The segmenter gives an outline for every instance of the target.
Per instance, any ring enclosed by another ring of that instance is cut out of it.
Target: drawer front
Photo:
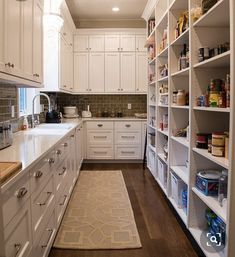
[[[109,145],[113,144],[113,131],[88,131],[87,134],[87,144],[90,145]]]
[[[127,146],[116,146],[115,151],[115,159],[141,159],[141,147],[139,146],[135,146],[131,147]]]
[[[92,122],[88,121],[86,125],[88,130],[113,130],[113,122],[103,121],[98,122],[94,121],[90,121]]]
[[[48,256],[49,253],[55,236],[56,232],[55,211],[55,209],[50,216],[49,219],[49,221],[44,228],[44,229],[38,242],[34,245],[33,256],[34,257],[44,257]]]
[[[130,145],[128,144],[134,145],[132,144],[136,145],[141,144],[141,133],[139,132],[128,132],[130,133],[124,132],[116,132],[115,140],[115,144]]]
[[[22,209],[25,203],[29,198],[30,193],[29,190],[30,186],[29,185],[29,175],[27,174],[24,176],[11,186],[9,190],[6,191],[3,195],[3,208],[2,206],[3,212],[3,220],[4,226],[6,226],[14,216],[18,213],[20,209]]]
[[[32,248],[31,222],[30,206],[29,201],[28,201],[24,207],[20,210],[15,218],[8,225],[5,229],[4,231],[5,243],[4,241],[5,249],[5,257],[19,256],[23,257],[27,257]]]
[[[101,147],[96,146],[98,147],[88,147],[87,152],[87,158],[90,159],[113,159],[114,157],[113,151],[113,147],[99,146]]]
[[[53,176],[51,176],[48,182],[45,186],[40,193],[36,194],[33,195],[31,200],[32,212],[32,221],[33,231],[34,235],[39,232],[41,228],[41,224],[43,220],[43,218],[47,210],[52,204],[55,197],[54,191],[53,180]]]
[[[141,122],[136,122],[130,121],[132,122],[124,121],[126,122],[122,121],[120,122],[115,122],[115,131],[135,131],[137,130],[141,131]]]
[[[68,182],[65,180],[67,180],[69,168],[68,165],[69,163],[67,159],[64,159],[60,166],[61,167],[58,167],[56,171],[54,176],[55,182],[55,190],[56,192],[59,191],[59,187],[60,188],[62,184]]]
[[[55,207],[56,213],[56,221],[58,227],[60,223],[62,218],[68,202],[69,198],[69,184],[63,184],[59,191],[57,196],[56,197],[56,209]]]
[[[58,167],[61,163],[64,158],[66,158],[69,153],[70,143],[70,139],[69,137],[67,138],[62,142],[55,147],[55,158],[56,166]]]

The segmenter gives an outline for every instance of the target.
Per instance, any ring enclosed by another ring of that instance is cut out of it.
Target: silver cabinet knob
[[[64,147],[68,147],[68,143],[66,142],[63,144],[61,145]]]
[[[46,161],[48,161],[49,165],[56,163],[55,162],[54,158],[50,158]]]
[[[59,155],[63,154],[62,153],[62,151],[60,150],[56,150],[56,154]]]

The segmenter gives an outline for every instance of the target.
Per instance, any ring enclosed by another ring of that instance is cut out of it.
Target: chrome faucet
[[[45,96],[47,98],[48,102],[48,110],[50,113],[51,109],[51,104],[50,99],[48,95],[44,93],[40,93],[36,95],[35,95],[32,101],[32,126],[30,127],[35,128],[36,123],[35,125],[34,112],[34,106],[36,97],[41,96]]]

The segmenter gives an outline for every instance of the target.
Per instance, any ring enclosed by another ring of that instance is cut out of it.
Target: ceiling
[[[66,0],[68,6],[75,23],[79,21],[90,20],[140,20],[146,4],[148,0]],[[112,12],[112,7],[117,6],[120,8],[120,11],[116,13]]]

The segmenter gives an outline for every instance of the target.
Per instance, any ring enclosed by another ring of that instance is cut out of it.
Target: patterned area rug
[[[141,244],[134,217],[131,205],[123,176],[121,171],[82,171],[73,192],[54,244],[54,248],[73,249],[120,249],[141,248]]]

